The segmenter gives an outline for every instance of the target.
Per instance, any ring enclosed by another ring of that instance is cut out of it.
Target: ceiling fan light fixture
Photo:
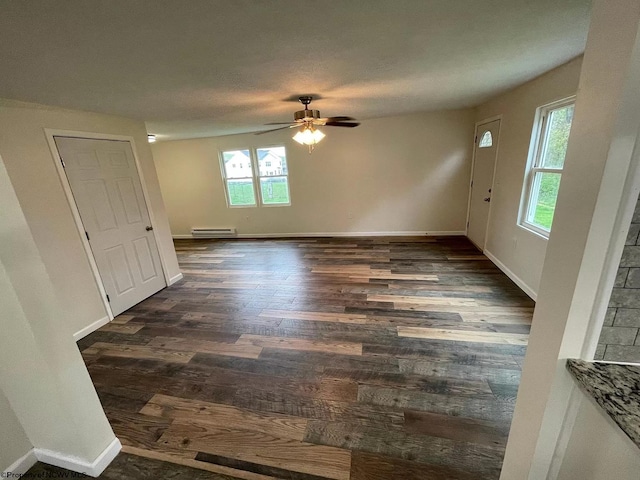
[[[303,145],[307,145],[311,148],[321,141],[325,136],[323,132],[317,129],[312,126],[306,125],[302,130],[297,132],[293,137],[295,141]]]

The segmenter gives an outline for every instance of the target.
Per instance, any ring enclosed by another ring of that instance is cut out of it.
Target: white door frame
[[[136,169],[141,183],[143,195],[149,215],[151,226],[155,226],[155,220],[143,174],[138,157],[134,138],[130,136],[54,129],[45,128],[44,131],[56,169],[82,243],[89,264],[109,319],[113,320],[114,316],[110,307],[105,289],[90,245],[85,233],[85,229],[70,185],[63,166],[61,157],[57,148],[54,137],[67,137],[97,140],[126,141],[130,144],[135,162]],[[171,285],[167,272],[166,260],[161,248],[155,227],[153,233],[159,255],[166,286]]]
[[[500,119],[500,126],[497,137],[496,151],[491,184],[491,196],[493,196],[495,189],[495,176],[497,168],[499,149],[499,142],[502,126],[502,122],[503,114],[498,114],[500,115],[493,116],[475,123],[474,134],[474,141],[472,153],[472,159],[469,189],[467,213],[465,227],[465,235],[468,239],[468,231],[470,218],[470,214],[472,191],[472,187],[473,177],[476,159],[477,141],[478,131],[481,126]],[[492,203],[489,201],[489,210],[486,227],[484,245],[482,246],[475,245],[483,252],[488,241],[489,231],[489,226],[491,221],[492,207]]]

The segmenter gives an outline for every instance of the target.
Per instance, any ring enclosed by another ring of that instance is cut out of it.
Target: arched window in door
[[[478,147],[479,145],[479,148],[485,148],[492,147],[493,143],[492,135],[490,131],[488,130],[482,134]]]

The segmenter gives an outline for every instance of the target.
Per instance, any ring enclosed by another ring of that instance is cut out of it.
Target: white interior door
[[[93,254],[113,314],[118,315],[166,286],[159,255],[130,142],[124,141],[99,140],[63,137],[54,137]]]
[[[486,238],[487,225],[489,216],[492,186],[495,168],[500,126],[500,119],[488,123],[482,124],[477,127],[474,151],[474,164],[472,176],[468,231],[467,236],[479,249],[484,250]]]

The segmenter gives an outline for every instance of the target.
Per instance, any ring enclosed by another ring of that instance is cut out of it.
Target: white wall
[[[559,471],[558,480],[600,480],[604,479],[627,480],[637,480],[640,472],[640,450],[599,406],[579,390],[580,402],[575,425],[571,434],[566,452]]]
[[[0,390],[0,472],[5,472],[12,464],[25,455],[31,450],[32,445],[10,406],[4,395]]]
[[[4,165],[0,156],[0,274],[0,331],[2,335],[2,361],[0,365],[0,387],[33,447],[42,452],[49,452],[52,460],[71,459],[78,470],[90,472],[88,468],[106,450],[117,453],[119,445],[104,413],[82,358],[66,326],[67,313],[62,307],[34,240]],[[18,458],[10,458],[11,465]],[[0,435],[8,434],[3,428]],[[69,468],[74,465],[63,464]]]
[[[465,228],[473,137],[474,112],[470,110],[425,113],[368,120],[356,129],[324,128],[327,136],[310,156],[306,148],[291,140],[293,132],[288,130],[257,136],[250,134],[191,140],[161,142],[151,145],[173,235],[188,235],[192,227],[236,227],[240,234],[376,232],[464,232]],[[227,208],[218,157],[219,150],[273,145],[284,144],[287,149],[292,205],[285,207]]]
[[[574,117],[556,209],[554,224],[549,240],[531,332],[502,471],[501,479],[553,479],[554,459],[562,459],[563,450],[558,438],[564,438],[562,429],[568,419],[568,408],[574,381],[565,368],[566,358],[592,359],[593,351],[587,347],[592,337],[594,349],[602,322],[640,184],[640,179],[634,174],[640,163],[638,133],[640,125],[640,40],[638,36],[640,21],[640,4],[635,0],[595,0],[581,73]],[[628,185],[630,180],[634,181],[633,189]]]
[[[64,326],[74,333],[103,318],[107,315],[93,276],[58,175],[44,132],[45,128],[132,136],[150,196],[150,208],[154,214],[156,223],[155,228],[160,239],[159,246],[167,262],[170,276],[178,275],[179,271],[168,224],[144,124],[138,121],[112,116],[67,110],[0,99],[0,152],[43,260],[46,266],[65,314],[66,322]]]
[[[480,121],[501,114],[502,118],[494,188],[492,193],[491,214],[485,250],[492,256],[496,258],[524,284],[530,292],[537,294],[548,240],[518,225],[518,215],[536,109],[544,104],[576,94],[582,61],[580,57],[478,107],[476,120]]]

